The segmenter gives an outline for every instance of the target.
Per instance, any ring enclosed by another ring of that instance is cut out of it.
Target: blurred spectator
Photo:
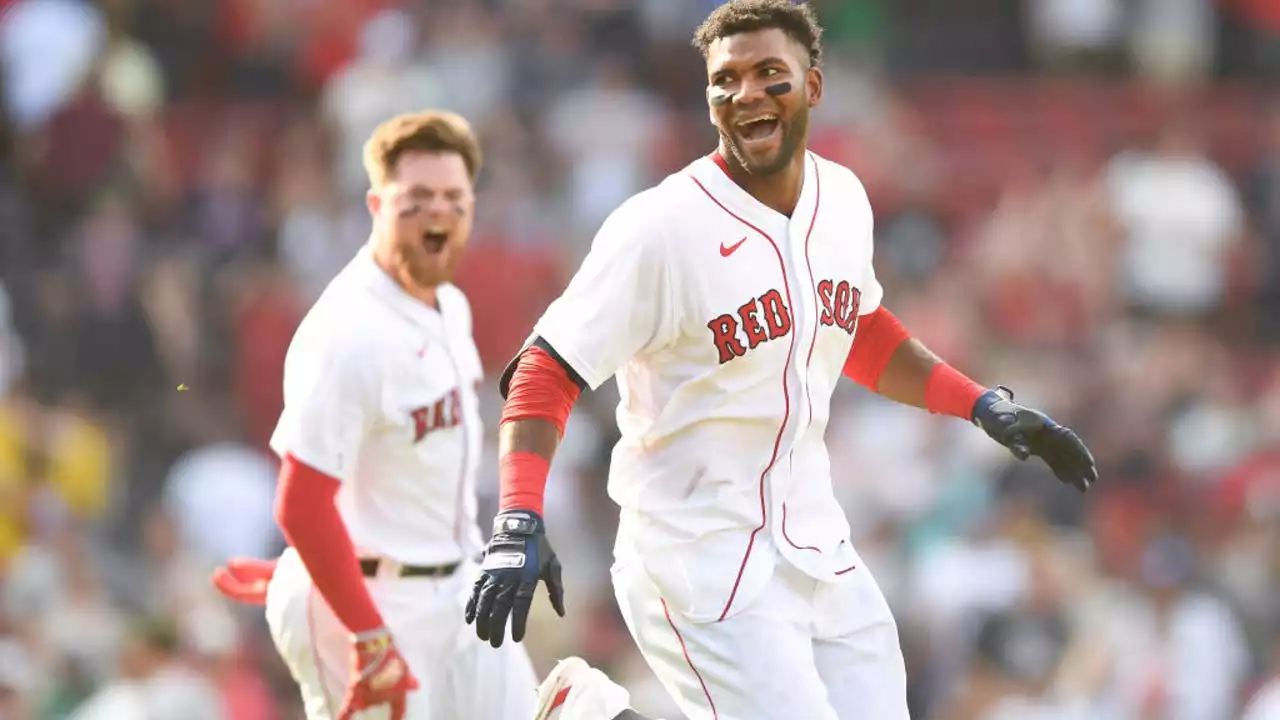
[[[639,86],[619,57],[605,57],[598,63],[588,84],[567,93],[552,104],[545,119],[545,128],[555,149],[569,169],[568,187],[574,234],[580,238],[592,233],[604,217],[638,188],[656,179],[648,162],[653,147],[659,143],[666,124],[665,110],[660,100]]]
[[[5,74],[5,107],[25,135],[49,119],[79,92],[88,77],[106,40],[106,25],[100,12],[93,4],[74,0],[15,0],[0,15],[0,53]]]
[[[1204,317],[1219,308],[1225,294],[1229,264],[1245,230],[1241,201],[1229,177],[1204,152],[1200,132],[1189,120],[1181,119],[1164,126],[1151,152],[1124,152],[1113,159],[1107,173],[1111,203],[1125,234],[1122,265],[1124,289],[1131,306],[1158,315]]]
[[[436,72],[413,56],[417,40],[413,18],[401,9],[387,9],[368,19],[360,30],[358,53],[352,61],[329,79],[324,89],[320,108],[324,119],[332,127],[335,143],[335,169],[342,199],[362,205],[367,183],[362,158],[363,144],[377,125],[392,115],[431,106],[440,106],[448,97],[440,86]],[[311,158],[297,158],[305,162]]]
[[[1124,24],[1124,5],[1118,0],[1033,0],[1028,7],[1029,29],[1033,47],[1044,67],[1051,70],[1072,72],[1116,69],[1119,64],[1116,52],[1119,48]]]
[[[260,609],[228,606],[208,583],[209,566],[231,555],[275,555],[283,541],[270,518],[276,461],[265,446],[281,406],[281,360],[300,315],[368,236],[362,144],[374,125],[395,112],[436,105],[463,112],[485,139],[474,239],[456,281],[470,296],[485,379],[481,410],[489,425],[478,483],[483,517],[495,507],[498,397],[493,381],[578,264],[602,217],[624,198],[715,147],[702,95],[706,76],[688,37],[716,1],[548,0],[420,3],[350,2],[0,0],[0,717],[66,718],[89,697],[82,716],[140,717],[149,703],[231,720],[297,718],[299,696],[264,632]],[[837,391],[827,432],[833,481],[859,549],[896,613],[909,673],[912,717],[987,720],[1189,720],[1276,716],[1280,533],[1280,112],[1267,109],[1278,32],[1273,1],[970,0],[813,2],[827,26],[824,101],[813,117],[811,148],[857,171],[876,210],[877,269],[890,308],[938,353],[985,383],[1001,383],[1079,429],[1098,459],[1104,481],[1085,499],[1056,483],[1039,462],[1019,463],[971,427],[887,402],[849,384]],[[547,494],[571,596],[566,620],[538,601],[528,642],[539,672],[563,654],[581,654],[628,686],[642,712],[679,718],[625,633],[607,580],[617,513],[605,490],[617,395],[609,386],[579,400]]]
[[[25,360],[24,348],[21,338],[14,327],[10,296],[1,282],[0,284],[0,397],[5,397],[23,372]]]
[[[1173,82],[1196,80],[1208,74],[1213,66],[1216,48],[1216,3],[1212,0],[1139,0],[1134,5],[1131,21],[1130,47],[1135,70],[1140,74],[1156,81]]]
[[[161,717],[176,720],[218,720],[225,717],[221,700],[214,686],[191,669],[181,657],[179,639],[175,628],[158,621],[134,627],[122,651],[120,678],[105,686],[79,707],[71,717],[75,720],[113,720],[117,718]]]
[[[1272,660],[1267,680],[1251,698],[1242,716],[1242,720],[1268,720],[1269,718],[1280,717],[1280,638],[1273,645],[1271,652]],[[1276,637],[1280,637],[1280,633],[1275,633]]]
[[[1256,311],[1261,333],[1274,343],[1280,343],[1280,313],[1274,310],[1280,306],[1280,103],[1270,108],[1262,151],[1251,171],[1246,188],[1249,208],[1256,219],[1261,248],[1256,269],[1258,284]]]
[[[230,557],[267,557],[277,553],[282,543],[272,513],[275,493],[276,462],[259,450],[233,441],[220,441],[202,445],[183,455],[172,467],[165,481],[165,504],[172,516],[183,545],[204,561],[199,566],[224,563]]]

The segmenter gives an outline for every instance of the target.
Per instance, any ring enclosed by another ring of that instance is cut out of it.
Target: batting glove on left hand
[[[1012,390],[1000,386],[984,393],[975,404],[973,422],[985,431],[992,439],[1008,448],[1021,461],[1033,455],[1041,457],[1059,480],[1074,487],[1081,492],[1087,491],[1098,479],[1094,458],[1086,446],[1072,430],[1055,422],[1043,413],[1014,403]]]
[[[267,560],[252,558],[231,558],[226,564],[215,569],[212,578],[214,584],[225,597],[238,602],[255,605],[265,605],[267,589],[275,571],[278,559]]]
[[[565,616],[560,564],[546,537],[542,519],[536,512],[525,510],[508,510],[500,513],[494,518],[493,533],[481,567],[482,571],[466,606],[465,619],[468,624],[474,623],[478,637],[489,642],[495,649],[503,644],[508,616],[511,621],[512,640],[519,643],[523,638],[533,596],[539,580],[545,581],[552,606],[559,616]]]

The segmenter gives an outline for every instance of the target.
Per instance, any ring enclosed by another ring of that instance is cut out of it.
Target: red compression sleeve
[[[286,538],[295,549],[311,577],[313,584],[338,618],[351,633],[359,633],[382,627],[384,623],[369,593],[349,534],[338,512],[335,501],[340,481],[300,462],[291,455],[286,455],[281,469],[276,497],[275,516]]]
[[[900,344],[909,338],[909,334],[903,325],[892,313],[882,306],[859,320],[856,338],[847,357],[843,372],[844,376],[871,390],[876,392],[880,376]]]
[[[934,366],[927,379],[925,398],[927,408],[930,412],[949,415],[968,421],[972,421],[974,407],[978,398],[986,392],[985,388],[949,365],[940,362]]]
[[[581,390],[558,361],[541,348],[533,347],[522,354],[512,376],[500,423],[523,419],[540,418],[552,421],[562,437],[569,416]],[[509,452],[500,459],[500,510],[527,509],[541,514],[550,461],[536,453],[528,451]]]

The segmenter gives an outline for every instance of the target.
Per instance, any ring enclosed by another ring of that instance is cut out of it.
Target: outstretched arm
[[[537,581],[545,581],[552,606],[561,617],[564,613],[560,565],[547,539],[542,515],[545,487],[551,463],[583,383],[546,342],[539,338],[514,361],[499,385],[505,400],[499,432],[500,506],[482,568],[465,612],[466,622],[475,624],[477,635],[497,648],[503,643],[509,616],[513,641],[521,642]]]
[[[531,340],[503,374],[498,387],[505,400],[499,432],[500,505],[482,567],[465,612],[466,621],[475,625],[477,636],[497,647],[503,643],[508,618],[513,641],[521,641],[532,598],[539,581],[545,582],[554,610],[565,615],[559,565],[544,533],[543,495],[551,464],[573,406],[583,388],[598,388],[633,358],[668,341],[677,325],[660,214],[652,195],[641,194],[623,204],[605,220],[592,243],[592,247],[562,295],[549,306],[534,327]]]
[[[1014,403],[1011,392],[1004,388],[986,389],[933,354],[917,339],[911,337],[899,320],[882,306],[860,319],[856,338],[844,368],[845,376],[889,399],[973,422],[1022,461],[1035,454],[1043,459],[1059,480],[1084,492],[1098,479],[1093,456],[1074,432],[1039,412]]]
[[[881,395],[898,402],[971,421],[975,404],[986,389],[950,366],[929,350],[920,340],[913,338],[899,320],[883,306],[860,318],[856,338],[844,368],[845,376]]]
[[[541,515],[546,478],[572,408],[586,383],[559,358],[555,350],[540,337],[512,363],[500,383],[500,391],[505,400],[499,430],[499,454],[501,493],[500,510],[531,510]]]

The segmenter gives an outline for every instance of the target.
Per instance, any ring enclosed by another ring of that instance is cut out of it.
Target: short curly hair
[[[822,59],[822,29],[812,8],[806,3],[796,3],[791,0],[730,0],[714,10],[696,30],[693,39],[693,44],[706,59],[711,43],[734,35],[778,28],[807,49],[810,67],[818,67]]]
[[[372,186],[378,188],[389,180],[400,157],[411,151],[456,153],[461,156],[473,183],[481,168],[483,158],[479,142],[469,123],[458,113],[439,110],[425,110],[395,116],[381,123],[373,132],[363,147],[363,162]]]

